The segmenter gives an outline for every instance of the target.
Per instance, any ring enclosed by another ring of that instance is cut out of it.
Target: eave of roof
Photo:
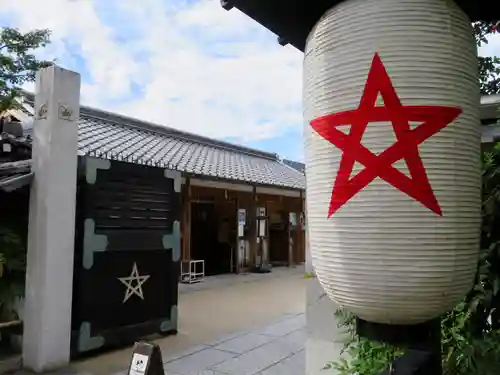
[[[22,187],[30,184],[32,180],[34,175],[31,171],[31,159],[27,159],[29,160],[13,161],[0,163],[0,190],[7,192],[11,192],[18,189]]]
[[[316,23],[325,12],[333,6],[341,2],[343,0],[226,0],[220,0],[221,4],[224,9],[229,10],[235,7],[254,20],[277,35],[278,41],[281,45],[290,44],[303,52],[305,48],[305,43],[308,35]],[[472,21],[494,21],[500,19],[500,7],[498,7],[496,0],[456,0],[456,2],[468,15]]]
[[[300,162],[284,159],[283,162],[286,165],[304,174],[305,174],[305,164]]]
[[[21,173],[8,176],[0,176],[0,190],[7,192],[11,192],[31,184],[34,176],[34,172],[29,172],[25,173]]]
[[[500,94],[495,95],[486,95],[481,97],[481,103],[480,110],[481,120],[484,122],[490,122],[494,120],[500,119]]]

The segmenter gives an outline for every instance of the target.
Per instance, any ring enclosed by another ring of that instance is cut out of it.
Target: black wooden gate
[[[90,157],[80,157],[78,189],[72,322],[72,351],[74,355],[104,347],[122,345],[152,333],[175,333],[177,329],[177,311],[180,244],[180,226],[181,176],[179,172],[148,166]]]

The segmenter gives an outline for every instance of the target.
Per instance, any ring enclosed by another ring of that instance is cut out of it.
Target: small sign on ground
[[[128,375],[166,375],[163,368],[163,361],[160,347],[156,344],[143,342],[138,342],[134,345],[131,362],[129,366]]]

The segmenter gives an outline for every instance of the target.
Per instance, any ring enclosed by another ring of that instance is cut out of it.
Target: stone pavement
[[[277,267],[273,268],[272,272],[260,274],[258,273],[241,273],[237,275],[233,274],[224,274],[206,277],[203,282],[190,284],[179,283],[179,294],[184,295],[190,293],[214,289],[219,289],[237,284],[241,285],[241,284],[269,282],[273,280],[286,278],[296,276],[303,277],[305,270],[304,265],[297,265],[291,268],[285,267]]]
[[[239,374],[280,375],[284,370],[287,375],[304,374],[304,353],[294,346],[302,335],[301,350],[304,346],[305,338],[304,328],[305,324],[305,291],[308,280],[303,277],[304,267],[300,266],[292,269],[276,267],[271,274],[225,275],[205,278],[205,283],[179,286],[179,334],[159,338],[151,337],[151,341],[157,343],[161,348],[169,375],[226,375]],[[73,361],[69,367],[49,375],[123,375],[132,355],[132,347],[126,347]],[[236,366],[240,363],[244,366],[248,366],[248,371],[239,370]],[[289,372],[288,367],[298,368],[296,372]],[[27,375],[26,371],[20,371],[15,375]],[[234,358],[240,358],[241,362],[235,364]],[[278,347],[283,343],[289,342],[282,348]],[[0,362],[0,375],[2,370]]]
[[[265,326],[289,314],[305,313],[305,291],[308,280],[303,277],[303,266],[293,269],[277,268],[270,274],[256,274],[207,277],[203,284],[180,285],[179,308],[179,334],[165,337],[151,337],[150,340],[160,346],[164,358],[168,358],[179,353],[237,332],[248,331],[257,326]],[[73,361],[70,368],[78,374],[109,375],[124,371],[131,358],[132,348],[128,347]]]
[[[165,358],[164,367],[167,375],[303,375],[305,371],[305,354],[306,328],[305,313],[287,315],[270,324],[230,335],[211,342],[193,347],[182,353]]]

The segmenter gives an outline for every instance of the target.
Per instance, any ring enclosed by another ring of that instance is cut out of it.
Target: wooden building
[[[305,262],[305,239],[303,223],[305,190],[304,164],[288,161],[283,161],[275,154],[216,140],[131,118],[81,106],[78,127],[78,153],[82,155],[146,165],[155,168],[163,168],[180,171],[183,177],[181,213],[181,256],[183,261],[196,260],[205,261],[205,275],[244,271],[259,263],[262,255],[263,263],[277,265],[290,265]],[[21,110],[9,111],[11,118],[25,124],[25,135],[29,136],[33,113],[34,99],[32,94],[24,93]],[[264,226],[258,234],[258,223]],[[259,211],[260,219],[256,219]]]
[[[191,259],[204,259],[207,275],[213,274],[242,271],[258,263],[258,257],[263,256],[265,262],[275,265],[288,265],[305,262],[304,229],[299,218],[302,217],[304,197],[302,191],[249,184],[238,184],[226,182],[210,181],[186,176],[183,192],[182,225],[182,258],[186,260]],[[266,227],[258,233],[258,215],[266,217],[261,219]],[[244,214],[244,224],[239,221]]]
[[[483,149],[487,149],[491,147],[500,140],[500,126],[498,126],[500,122],[500,93],[495,95],[483,96],[481,99],[481,108],[480,106],[481,121],[483,126],[482,129],[482,141]]]

